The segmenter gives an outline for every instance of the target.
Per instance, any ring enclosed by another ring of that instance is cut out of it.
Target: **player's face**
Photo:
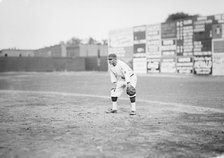
[[[110,65],[116,66],[117,62],[117,60],[115,59],[108,59]]]

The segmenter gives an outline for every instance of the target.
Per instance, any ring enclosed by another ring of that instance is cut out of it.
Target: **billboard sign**
[[[134,50],[129,48],[133,48],[133,28],[124,28],[126,29],[122,29],[114,30],[109,32],[108,50],[108,53],[113,53],[117,54],[117,56],[121,57],[132,56]],[[128,53],[127,51],[128,49]]]
[[[147,63],[146,58],[133,58],[133,69],[135,73],[146,74],[147,72]]]
[[[213,55],[212,53],[213,68],[212,75],[222,75],[223,77],[224,73],[224,39],[215,39],[212,41]]]

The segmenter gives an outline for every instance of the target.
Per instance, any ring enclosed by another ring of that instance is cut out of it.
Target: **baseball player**
[[[130,115],[136,115],[136,102],[135,104],[136,98],[136,91],[135,89],[137,81],[137,77],[134,73],[132,69],[124,62],[120,60],[118,60],[116,54],[109,54],[108,56],[109,68],[110,76],[112,84],[111,95],[112,105],[112,109],[106,112],[109,113],[117,113],[118,108],[117,105],[117,100],[121,95],[127,86],[127,91],[126,91],[129,96],[131,104],[131,110]]]

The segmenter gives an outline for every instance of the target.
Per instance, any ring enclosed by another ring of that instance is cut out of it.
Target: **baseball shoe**
[[[105,112],[107,113],[117,113],[117,110],[110,109]]]
[[[136,112],[135,111],[131,111],[130,114],[131,115],[136,115]]]

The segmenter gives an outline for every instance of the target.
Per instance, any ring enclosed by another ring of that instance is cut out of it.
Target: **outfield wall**
[[[105,56],[98,57],[83,57],[69,58],[53,57],[55,58],[49,57],[0,57],[0,72],[15,71],[23,71],[38,72],[42,72],[63,71],[107,71],[108,67],[107,61],[107,57],[106,56]]]
[[[223,62],[223,55],[224,51],[218,54],[213,50],[218,50],[212,47],[212,42],[217,43],[217,40],[224,38],[224,14],[219,14],[217,15],[192,17],[188,19],[162,23],[159,24],[134,26],[130,28],[115,30],[109,33],[109,41],[114,41],[108,43],[108,53],[117,53],[119,58],[121,53],[132,58],[134,71],[137,73],[169,73],[205,75],[224,75],[222,71],[223,67],[221,63]],[[121,45],[128,41],[128,46],[133,49],[133,52],[129,51],[123,51],[124,45]],[[215,48],[219,45],[214,44]],[[124,32],[128,32],[128,34],[124,34]]]
[[[54,58],[34,57],[1,57],[0,60],[0,72],[15,71],[26,71],[43,72],[50,71],[48,72],[55,71],[84,71],[85,69],[85,58]]]
[[[88,71],[107,71],[108,69],[107,56],[101,56],[100,58],[94,57],[85,57],[85,70]]]

